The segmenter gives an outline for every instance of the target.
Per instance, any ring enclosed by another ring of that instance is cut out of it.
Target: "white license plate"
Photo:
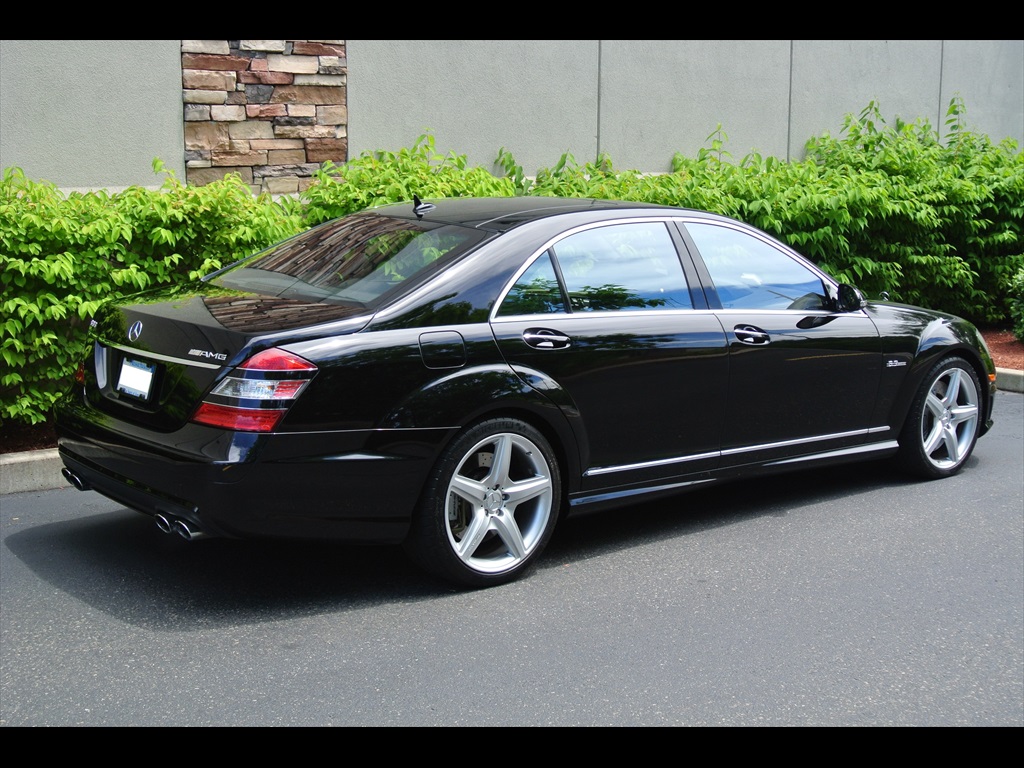
[[[131,359],[125,359],[122,363],[117,389],[126,394],[139,399],[149,399],[155,370],[155,366]]]

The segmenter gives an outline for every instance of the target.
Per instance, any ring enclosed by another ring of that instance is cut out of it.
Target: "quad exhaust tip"
[[[176,533],[188,541],[194,541],[206,535],[200,529],[193,524],[179,518],[168,517],[163,514],[157,514],[155,517],[156,524],[159,530],[164,533]]]
[[[161,513],[154,515],[157,528],[164,533],[176,533],[187,541],[194,541],[205,536],[204,532],[192,523],[179,518],[169,517]],[[91,485],[73,471],[64,466],[61,471],[62,476],[79,491],[91,490]]]

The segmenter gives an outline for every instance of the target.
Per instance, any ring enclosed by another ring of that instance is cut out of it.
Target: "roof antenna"
[[[414,206],[413,210],[418,219],[422,219],[424,213],[426,213],[432,210],[436,207],[434,204],[422,202],[418,196],[415,193],[413,197]]]

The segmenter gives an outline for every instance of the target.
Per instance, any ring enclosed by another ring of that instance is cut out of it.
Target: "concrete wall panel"
[[[1024,40],[996,40],[966,41],[944,41],[942,79],[938,125],[943,126],[950,99],[957,93],[964,99],[967,108],[966,121],[969,130],[985,134],[997,142],[1007,137],[1015,138],[1020,145],[1024,145]]]
[[[899,117],[910,122],[920,117],[934,121],[939,104],[942,41],[798,40],[793,43],[793,62],[792,115],[789,153],[793,160],[804,157],[804,147],[810,138],[827,132],[834,136],[841,135],[844,117],[848,114],[857,115],[874,100],[887,123]]]
[[[630,41],[602,41],[601,63],[600,150],[609,154],[617,168],[659,172],[670,171],[673,155],[678,152],[692,157],[703,147],[710,147],[709,136],[721,129],[730,160],[738,162],[751,151],[785,157],[788,116],[789,41],[739,41],[680,40]]]
[[[437,150],[467,155],[468,163],[495,170],[494,162],[503,146],[527,172],[553,165],[566,150],[587,158],[595,155],[598,88],[598,45],[596,41],[456,40],[351,40],[347,41],[350,159],[363,152],[408,147],[428,129],[433,133]]]
[[[159,158],[184,181],[183,116],[180,40],[0,40],[0,168],[20,167],[31,180],[47,180],[67,190],[101,188],[116,191],[130,185],[158,187],[165,178],[152,173],[152,160]]]

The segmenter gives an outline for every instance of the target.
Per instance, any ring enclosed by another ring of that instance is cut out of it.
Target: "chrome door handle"
[[[735,326],[734,333],[739,342],[749,345],[765,345],[770,343],[771,339],[768,333],[756,327],[747,325],[745,326]]]
[[[571,346],[571,341],[570,337],[549,329],[537,328],[532,328],[524,331],[522,337],[525,342],[530,346],[539,349],[563,349]]]

